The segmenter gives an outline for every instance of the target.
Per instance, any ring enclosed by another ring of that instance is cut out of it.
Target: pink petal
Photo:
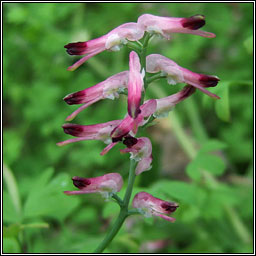
[[[66,70],[73,71],[76,69],[89,59],[94,56],[105,50],[104,48],[100,48],[100,49],[94,51],[85,56],[73,64],[72,66],[68,67],[68,69]]]
[[[139,110],[140,105],[141,95],[143,88],[143,80],[142,76],[140,72],[141,67],[139,58],[136,52],[132,51],[130,54],[129,68],[130,66],[129,72],[128,93],[128,112],[131,117],[136,118],[140,112],[140,108]]]

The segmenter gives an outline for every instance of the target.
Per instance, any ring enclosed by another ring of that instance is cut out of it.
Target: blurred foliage
[[[75,41],[84,41],[101,36],[122,23],[134,21],[144,12],[162,16],[188,17],[199,13],[205,15],[207,23],[204,29],[218,35],[214,40],[185,34],[174,34],[170,41],[154,37],[147,53],[159,53],[196,72],[217,75],[221,80],[218,86],[209,90],[219,95],[223,99],[215,101],[199,92],[174,109],[188,137],[193,143],[195,150],[193,159],[184,153],[179,175],[163,172],[162,160],[163,148],[163,139],[153,140],[153,168],[137,178],[133,193],[143,190],[167,200],[177,201],[181,206],[174,215],[177,220],[174,224],[158,219],[144,219],[140,216],[130,216],[106,252],[138,252],[147,241],[166,239],[169,244],[157,252],[182,253],[252,253],[253,218],[253,191],[252,187],[253,165],[253,3],[3,3],[3,119],[4,189],[3,193],[4,253],[71,253],[91,252],[102,239],[119,208],[112,202],[106,202],[98,195],[67,197],[61,191],[72,190],[71,177],[75,175],[84,177],[97,176],[113,171],[118,172],[127,180],[129,156],[119,154],[120,145],[104,156],[98,155],[104,146],[101,142],[93,141],[81,142],[58,148],[55,143],[68,138],[60,128],[65,119],[77,106],[67,106],[61,99],[69,93],[89,87],[116,73],[128,69],[128,49],[124,48],[117,52],[105,52],[93,58],[74,72],[69,72],[65,69],[77,59],[66,55],[63,45]],[[91,124],[122,118],[126,111],[126,96],[121,96],[119,100],[98,102],[81,113],[73,122],[81,124]],[[166,81],[156,81],[149,88],[147,97],[156,98],[153,88],[159,87],[166,96],[179,88],[167,86]],[[161,131],[163,126],[170,119],[164,119],[146,133],[153,139],[155,129]],[[169,165],[175,164],[176,158],[169,154]]]

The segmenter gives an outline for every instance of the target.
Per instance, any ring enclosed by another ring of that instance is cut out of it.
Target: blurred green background
[[[216,33],[216,38],[209,39],[187,34],[174,34],[170,42],[156,37],[151,42],[148,53],[160,53],[172,59],[180,65],[195,72],[218,76],[221,80],[218,87],[209,89],[223,98],[217,102],[198,91],[189,99],[179,104],[167,118],[158,121],[143,134],[151,138],[153,145],[153,168],[137,177],[134,192],[143,190],[163,199],[177,201],[180,206],[175,214],[176,222],[170,223],[158,218],[129,217],[117,236],[105,252],[127,253],[142,252],[179,253],[252,253],[253,225],[253,35],[253,3],[225,3],[3,3],[3,113],[4,189],[3,193],[4,253],[69,253],[92,252],[101,240],[118,213],[118,206],[111,202],[106,202],[98,195],[65,196],[61,191],[74,189],[71,180],[72,176],[92,177],[102,175],[108,172],[119,172],[127,182],[129,155],[120,155],[119,150],[124,147],[120,144],[103,157],[99,155],[105,144],[97,141],[85,141],[57,148],[56,143],[71,137],[63,133],[61,126],[66,118],[78,106],[68,106],[62,99],[65,95],[91,86],[114,74],[128,69],[129,50],[125,47],[118,52],[104,52],[91,59],[74,72],[66,71],[67,67],[74,63],[77,57],[67,55],[63,46],[69,42],[84,41],[98,37],[123,23],[136,21],[141,14],[149,13],[161,16],[188,17],[199,13],[207,16],[204,30]],[[126,96],[121,96],[117,101],[106,100],[99,102],[80,113],[73,123],[92,124],[122,118],[126,112]],[[182,85],[170,86],[164,81],[158,81],[149,86],[147,98],[158,98],[178,91]]]

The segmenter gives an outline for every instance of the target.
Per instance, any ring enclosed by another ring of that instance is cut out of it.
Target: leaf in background
[[[230,121],[230,113],[229,94],[229,82],[221,82],[217,88],[218,88],[218,92],[217,93],[221,98],[221,99],[216,101],[215,104],[215,110],[217,115],[222,121],[226,121],[226,122]]]
[[[18,214],[12,202],[12,200],[9,194],[5,191],[3,191],[3,219],[4,223],[13,223],[20,222],[22,217],[20,214]]]
[[[53,174],[53,168],[48,168],[36,181],[32,183],[31,191],[24,206],[24,216],[27,218],[42,216],[46,216],[54,218],[60,221],[64,220],[79,204],[79,198],[74,196],[67,196],[62,192],[69,189],[70,177],[66,174],[62,173],[52,179],[51,178]]]
[[[226,143],[216,139],[209,139],[211,140],[207,140],[206,142],[202,144],[200,148],[199,153],[206,153],[215,151],[224,149],[228,147],[228,145]]]
[[[158,181],[154,183],[150,190],[146,191],[150,193],[156,197],[160,197],[164,200],[175,199],[179,200],[182,202],[188,203],[190,204],[196,201],[197,196],[195,186],[191,184],[179,181],[173,181],[161,180],[163,181]],[[171,198],[163,198],[160,196],[164,194],[167,195]]]
[[[209,107],[210,103],[213,102],[214,102],[216,115],[223,121],[228,122],[230,121],[230,110],[229,95],[229,91],[230,81],[220,81],[218,85],[218,86],[211,88],[211,92],[218,95],[221,99],[215,100],[206,95],[204,95],[202,99],[204,107]]]
[[[3,177],[8,190],[8,192],[9,194],[17,215],[21,216],[21,203],[19,191],[16,180],[11,170],[4,164],[3,165]],[[20,216],[18,219],[21,218]]]
[[[251,36],[247,38],[244,42],[244,46],[246,49],[248,53],[252,55],[253,53],[253,35],[251,35]]]
[[[204,153],[198,153],[196,157],[193,161],[189,163],[186,169],[188,176],[194,180],[199,181],[201,176],[201,172],[203,171],[207,171],[213,174],[218,176],[222,175],[225,169],[225,164],[221,158],[215,155]]]
[[[12,237],[13,238],[3,238],[3,253],[21,253],[21,249],[17,240],[18,239],[16,239]]]
[[[189,163],[186,167],[186,172],[189,177],[193,180],[199,182],[201,179],[201,172],[197,165],[197,163],[195,159]]]
[[[7,227],[4,226],[3,229],[3,237],[7,238],[7,237],[9,238],[14,237],[18,237],[18,235],[21,229],[21,225],[19,224],[13,224]]]

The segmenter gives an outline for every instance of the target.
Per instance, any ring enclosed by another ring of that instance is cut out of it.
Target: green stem
[[[167,77],[161,73],[156,73],[158,74],[152,75],[152,76],[147,78],[146,80],[147,84],[149,84],[154,81],[158,79],[165,78]]]
[[[105,248],[109,245],[120,229],[126,218],[130,215],[128,209],[130,199],[136,175],[135,176],[135,171],[136,163],[134,160],[130,160],[130,168],[129,173],[128,184],[124,199],[121,204],[119,204],[121,209],[119,215],[114,224],[112,228],[101,243],[97,248],[94,253],[99,253],[103,252]]]
[[[190,121],[191,125],[191,127],[195,135],[199,142],[203,142],[207,140],[208,136],[206,131],[199,114],[198,111],[197,105],[195,103],[194,98],[188,98],[184,103],[184,104],[186,108],[187,115]]]
[[[116,202],[120,205],[118,206],[122,207],[124,203],[123,201],[118,195],[114,194],[113,193],[112,198],[116,200]]]
[[[126,207],[127,209],[125,210],[127,210],[133,187],[133,186],[135,179],[136,175],[135,174],[136,161],[132,159],[130,161],[130,168],[129,173],[128,184],[126,192],[124,198],[124,207]]]
[[[172,127],[175,134],[177,138],[183,149],[187,155],[191,160],[196,156],[197,152],[192,141],[183,129],[181,123],[177,114],[175,113],[177,112],[172,111],[169,115],[169,119],[171,122]]]

